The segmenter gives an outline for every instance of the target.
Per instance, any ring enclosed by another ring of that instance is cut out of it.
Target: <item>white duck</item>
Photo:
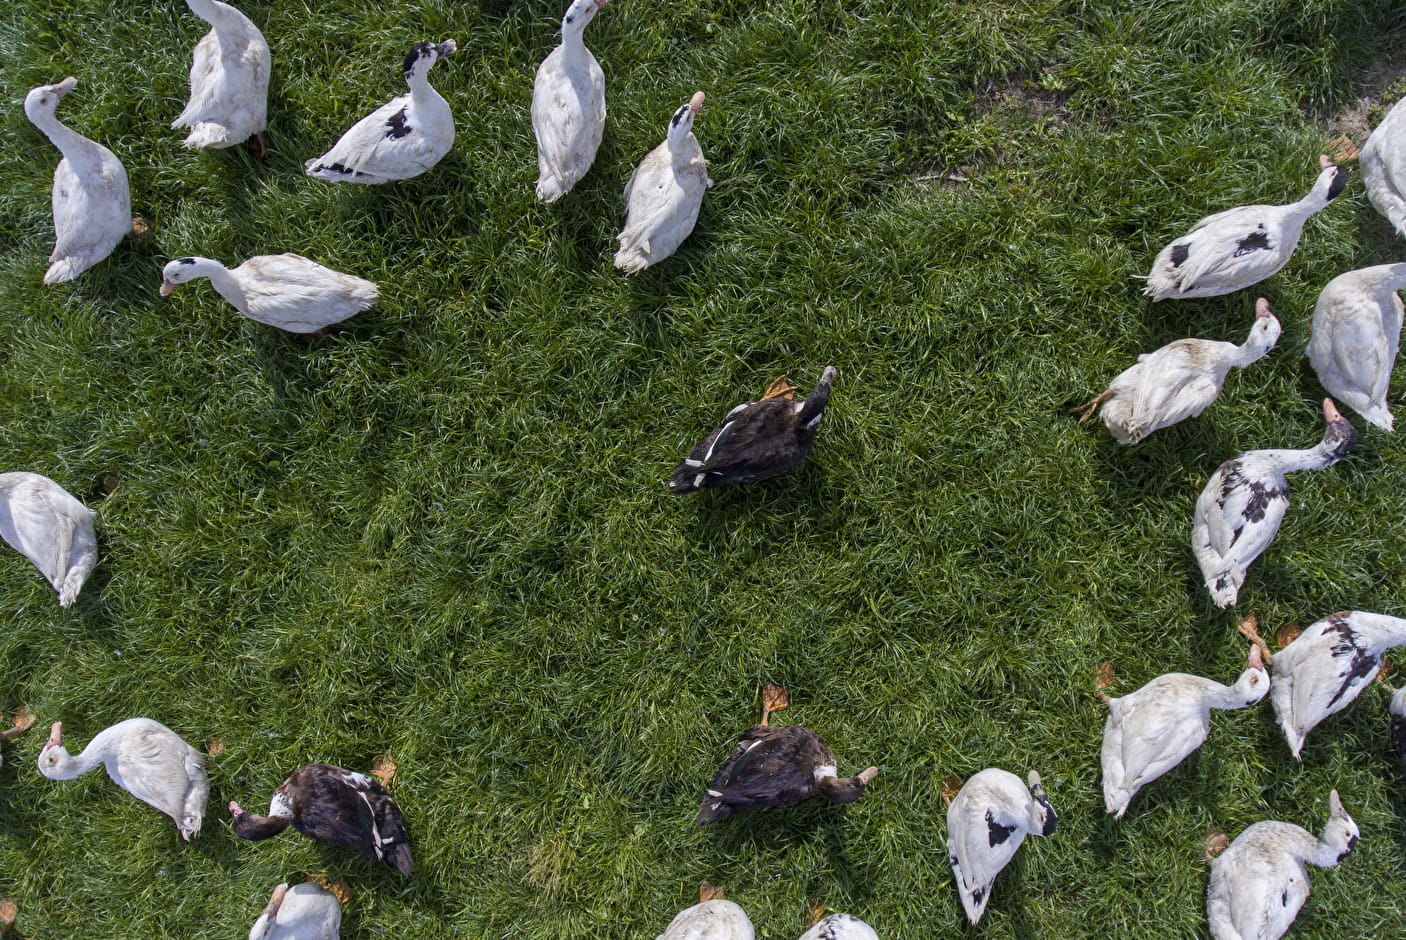
[[[1140,788],[1170,771],[1204,743],[1210,731],[1210,709],[1240,709],[1257,703],[1268,693],[1271,684],[1258,646],[1251,646],[1246,669],[1232,687],[1193,675],[1174,673],[1161,675],[1129,695],[1110,699],[1102,747],[1103,787],[1107,812],[1121,819]]]
[[[276,887],[268,903],[251,929],[247,940],[338,940],[341,920],[341,905],[336,895],[313,882],[304,882],[291,888],[285,882]]]
[[[675,916],[665,931],[656,940],[754,940],[755,934],[753,925],[744,910],[737,904],[725,899],[722,892],[705,882],[700,889],[701,902],[685,909]]]
[[[1260,450],[1246,452],[1222,464],[1209,480],[1197,501],[1191,543],[1208,590],[1218,608],[1236,604],[1248,567],[1271,543],[1289,507],[1287,472],[1330,467],[1346,457],[1358,438],[1352,425],[1341,416],[1331,400],[1324,399],[1323,412],[1327,425],[1319,445],[1305,450]]]
[[[56,590],[62,607],[70,607],[96,563],[97,547],[93,513],[54,481],[39,474],[23,472],[0,473],[0,537],[32,562]]]
[[[693,122],[706,97],[700,90],[672,116],[665,141],[647,154],[625,187],[627,210],[625,226],[618,238],[620,245],[614,260],[616,267],[631,275],[673,254],[694,228],[705,192],[713,184],[707,173],[707,162],[692,130]]]
[[[1057,817],[1047,798],[1037,773],[1030,772],[1028,789],[1015,774],[996,768],[989,768],[970,777],[951,802],[947,812],[949,860],[953,868],[963,906],[971,923],[976,924],[984,914],[996,876],[1011,860],[1027,835],[1049,836],[1056,830]]]
[[[1212,864],[1207,899],[1207,915],[1213,940],[1276,940],[1287,932],[1310,892],[1306,863],[1325,868],[1334,867],[1351,852],[1359,837],[1358,827],[1343,807],[1335,789],[1329,795],[1330,816],[1319,838],[1296,825],[1275,821],[1264,821],[1248,826]]]
[[[1319,295],[1312,319],[1312,333],[1306,353],[1327,392],[1364,416],[1369,423],[1392,431],[1395,421],[1387,405],[1388,386],[1398,349],[1402,325],[1403,303],[1397,292],[1406,288],[1406,263],[1394,263],[1351,271],[1334,278]]]
[[[78,756],[71,756],[62,744],[61,722],[52,723],[50,737],[38,756],[38,768],[43,776],[56,780],[74,779],[102,763],[113,781],[139,799],[171,817],[177,824],[181,837],[188,841],[200,833],[209,786],[203,755],[164,725],[146,718],[134,718],[122,721],[98,733]]]
[[[537,142],[539,171],[536,193],[539,199],[550,204],[570,191],[591,167],[602,138],[606,114],[604,75],[594,56],[584,44],[583,32],[595,15],[610,0],[574,0],[567,9],[561,28],[562,41],[543,61],[536,72],[531,110],[531,118]]]
[[[879,940],[877,933],[863,921],[848,914],[836,913],[822,919],[801,936],[799,940]]]
[[[64,154],[54,173],[52,205],[56,242],[43,282],[48,285],[69,281],[108,256],[133,227],[128,179],[123,165],[109,149],[76,133],[58,120],[55,113],[58,102],[76,86],[76,78],[69,77],[56,84],[36,87],[29,92],[24,103],[27,117]]]
[[[194,47],[190,78],[191,93],[186,107],[171,126],[175,128],[190,127],[191,131],[183,145],[193,148],[223,148],[235,145],[261,134],[266,127],[267,95],[270,72],[270,50],[261,32],[248,17],[230,4],[216,0],[186,0],[193,13],[213,27]],[[262,153],[261,141],[254,149]]]
[[[455,136],[454,120],[449,104],[428,82],[428,72],[438,60],[457,51],[455,40],[449,39],[437,44],[422,41],[414,45],[404,60],[403,71],[411,93],[393,99],[352,126],[326,154],[305,162],[306,175],[330,181],[376,184],[418,176],[435,166],[451,149]]]
[[[1371,134],[1359,154],[1359,165],[1370,200],[1380,213],[1387,218],[1400,234],[1406,235],[1406,97],[1397,102]]]
[[[1147,278],[1145,293],[1155,300],[1207,297],[1230,293],[1272,276],[1286,264],[1296,249],[1305,221],[1339,195],[1347,183],[1348,171],[1335,165],[1327,156],[1320,156],[1321,173],[1309,193],[1301,200],[1285,205],[1252,205],[1238,207],[1201,219],[1187,235],[1174,240],[1159,253]]]
[[[1174,341],[1150,353],[1140,354],[1137,363],[1118,375],[1104,392],[1076,410],[1083,422],[1102,406],[1101,418],[1120,444],[1136,444],[1153,432],[1199,414],[1217,399],[1230,368],[1248,366],[1271,351],[1281,334],[1281,324],[1270,310],[1266,298],[1256,302],[1256,318],[1244,343],[1238,346],[1232,343],[1192,338]]]
[[[1329,616],[1313,624],[1274,657],[1271,698],[1275,711],[1294,757],[1299,760],[1306,735],[1323,720],[1348,706],[1372,681],[1380,670],[1382,653],[1389,649],[1406,643],[1406,619],[1360,611],[1344,611]]]
[[[219,294],[251,319],[295,333],[311,335],[374,305],[379,293],[377,285],[370,281],[335,271],[295,254],[253,256],[231,271],[218,261],[200,257],[186,257],[169,262],[164,268],[160,294],[167,297],[179,284],[201,277],[208,277]]]

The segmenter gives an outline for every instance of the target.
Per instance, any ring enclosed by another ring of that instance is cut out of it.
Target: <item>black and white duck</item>
[[[1288,472],[1329,467],[1344,459],[1358,439],[1354,428],[1338,411],[1331,400],[1325,399],[1322,405],[1326,426],[1323,438],[1316,447],[1299,450],[1260,450],[1247,452],[1223,463],[1208,481],[1196,504],[1191,544],[1209,593],[1218,608],[1235,604],[1249,566],[1272,542],[1289,506]]]
[[[1311,891],[1306,863],[1325,868],[1334,867],[1352,851],[1359,838],[1359,829],[1343,807],[1336,789],[1329,796],[1330,816],[1321,835],[1317,837],[1297,825],[1276,821],[1262,821],[1247,827],[1212,864],[1207,897],[1207,916],[1213,940],[1279,940],[1289,929]]]
[[[818,794],[833,803],[847,803],[858,799],[879,771],[872,766],[852,777],[838,778],[835,755],[820,735],[801,726],[770,726],[770,714],[788,705],[786,690],[769,683],[763,691],[762,722],[744,733],[739,744],[729,756],[706,789],[696,819],[697,825],[704,826],[746,810],[784,808]]]
[[[292,825],[295,830],[311,838],[353,848],[370,858],[387,863],[404,875],[411,874],[413,863],[404,822],[399,808],[375,778],[331,765],[311,764],[297,770],[278,787],[270,802],[269,815],[261,816],[246,812],[236,801],[229,804],[235,834],[242,838],[255,841],[270,838]]]
[[[722,425],[701,441],[692,452],[673,472],[669,481],[670,490],[678,495],[713,487],[766,480],[785,472],[801,462],[811,450],[819,423],[829,399],[836,369],[830,365],[823,372],[818,384],[803,401],[793,401],[790,394],[794,389],[783,376],[774,381],[762,399],[736,406],[726,416]]]
[[[1287,263],[1297,247],[1304,224],[1315,213],[1324,208],[1342,192],[1349,176],[1347,169],[1336,165],[1326,156],[1320,156],[1320,174],[1306,197],[1286,205],[1245,205],[1203,218],[1184,236],[1173,240],[1156,256],[1144,292],[1155,300],[1209,297],[1231,293],[1274,275]]]
[[[1406,644],[1406,619],[1361,611],[1343,611],[1331,615],[1311,625],[1274,656],[1271,701],[1294,758],[1299,759],[1307,734],[1323,720],[1347,707],[1376,677],[1381,667],[1382,654],[1389,649]]]
[[[457,51],[454,39],[438,43],[421,42],[414,45],[404,59],[403,73],[411,93],[393,99],[352,126],[326,154],[305,162],[306,175],[329,181],[376,184],[419,176],[433,167],[450,151],[455,138],[454,120],[449,104],[428,82],[428,72],[438,60]]]
[[[703,105],[706,95],[701,90],[674,113],[668,128],[666,140],[648,153],[633,173],[625,188],[626,218],[624,228],[617,238],[620,245],[614,259],[615,266],[629,274],[634,274],[673,254],[695,227],[704,194],[713,184],[707,173],[707,162],[692,129],[695,117]]]
[[[801,936],[799,940],[879,940],[876,931],[862,920],[845,913],[836,913],[824,917]]]
[[[1012,859],[1027,835],[1049,836],[1056,830],[1057,816],[1046,795],[1038,773],[1030,772],[1027,784],[1010,772],[997,768],[987,768],[968,779],[947,807],[948,851],[963,906],[971,923],[976,924],[984,914],[996,877]]]

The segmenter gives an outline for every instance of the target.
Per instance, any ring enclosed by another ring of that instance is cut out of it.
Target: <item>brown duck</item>
[[[873,766],[850,778],[838,778],[835,755],[819,734],[801,726],[769,726],[769,714],[788,706],[788,698],[784,689],[768,683],[763,692],[763,713],[761,723],[747,731],[705,791],[696,819],[698,825],[703,826],[746,810],[779,808],[793,805],[818,793],[834,804],[856,801],[879,771]]]
[[[270,815],[261,816],[246,812],[236,801],[229,804],[235,835],[248,840],[263,840],[278,834],[291,825],[300,833],[314,839],[350,847],[373,859],[386,862],[404,875],[411,875],[413,863],[404,822],[400,810],[378,781],[368,776],[327,764],[311,764],[297,770],[278,787],[270,802]]]
[[[803,401],[793,401],[790,394],[794,389],[783,376],[774,381],[762,399],[735,407],[726,416],[722,425],[699,443],[688,457],[673,471],[669,483],[672,493],[683,494],[707,488],[770,479],[790,469],[802,461],[810,451],[837,372],[832,366],[825,368],[817,385]]]

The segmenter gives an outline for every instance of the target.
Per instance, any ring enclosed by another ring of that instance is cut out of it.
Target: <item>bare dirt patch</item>
[[[1406,93],[1406,53],[1401,53],[1376,62],[1364,75],[1364,92],[1357,100],[1332,116],[1329,124],[1330,134],[1345,136],[1359,148],[1365,142],[1371,131],[1397,99]]]

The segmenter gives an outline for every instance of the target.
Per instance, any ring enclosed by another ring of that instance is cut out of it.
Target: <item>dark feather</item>
[[[816,792],[815,768],[835,764],[834,754],[818,734],[801,726],[758,726],[749,729],[713,779],[703,797],[697,817],[698,825],[705,825],[747,809],[787,807],[810,797]]]

